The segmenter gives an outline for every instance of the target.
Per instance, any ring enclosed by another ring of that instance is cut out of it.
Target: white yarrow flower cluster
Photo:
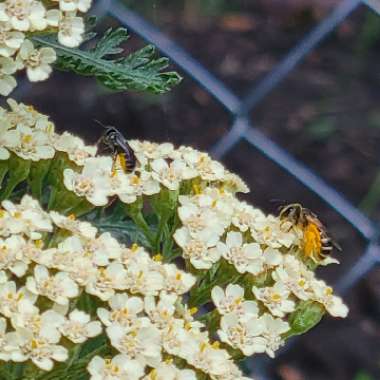
[[[30,33],[56,29],[59,43],[69,47],[76,47],[82,42],[85,29],[82,14],[87,12],[91,6],[92,0],[61,0],[53,7],[46,7],[46,2],[35,0],[6,0],[0,3],[0,95],[6,96],[18,85],[13,75],[20,70],[25,69],[29,80],[33,82],[42,81],[48,78],[52,70],[51,65],[56,59],[56,54],[53,48],[47,47],[37,48],[27,36]]]
[[[183,314],[181,296],[189,291],[195,283],[195,278],[172,264],[165,264],[151,258],[146,250],[135,244],[128,248],[120,244],[108,233],[100,233],[90,223],[63,216],[53,211],[46,213],[33,198],[26,194],[19,205],[7,200],[2,202],[0,236],[2,240],[0,246],[1,252],[0,311],[4,344],[0,346],[0,357],[6,361],[24,362],[29,360],[44,371],[53,370],[55,361],[66,361],[69,356],[68,346],[63,337],[75,344],[80,344],[104,332],[112,346],[120,353],[110,360],[95,356],[89,364],[88,369],[92,379],[106,379],[112,375],[116,378],[150,379],[163,375],[165,368],[174,378],[197,379],[193,369],[180,369],[164,360],[164,355],[174,355],[182,358],[192,366],[217,379],[228,371],[239,372],[227,352],[212,344],[202,324],[195,321],[190,313]],[[98,308],[95,316],[76,308],[69,312],[70,306],[84,292],[105,302],[107,306]],[[179,335],[187,335],[181,350],[175,349],[168,340],[174,327]],[[44,239],[47,233],[62,237],[55,246],[45,247]],[[45,310],[49,301],[52,309]],[[215,364],[208,363],[207,355]],[[43,304],[45,311],[41,311]]]
[[[114,357],[93,356],[87,367],[91,380],[143,379],[148,380],[168,379],[195,380],[198,372],[213,380],[246,380],[229,353],[247,356],[264,352],[272,357],[290,335],[301,332],[293,328],[299,314],[311,307],[318,318],[326,312],[335,317],[346,317],[348,308],[326,283],[315,276],[314,267],[337,261],[329,257],[320,262],[311,262],[305,252],[307,237],[299,226],[279,216],[267,215],[237,198],[236,193],[249,191],[244,182],[206,154],[191,148],[133,140],[129,142],[136,156],[136,166],[128,173],[112,157],[97,155],[97,146],[88,146],[79,138],[68,133],[58,134],[49,119],[31,107],[8,100],[10,111],[0,108],[0,161],[0,179],[5,191],[12,190],[14,173],[9,170],[13,161],[27,172],[33,167],[30,177],[21,176],[19,184],[27,182],[34,194],[48,204],[49,212],[45,212],[38,201],[25,194],[18,203],[4,199],[0,212],[0,341],[0,360],[17,362],[31,361],[42,370],[51,371],[55,362],[66,361],[76,347],[101,334],[115,353]],[[131,223],[136,231],[129,246],[122,245],[111,233],[98,230],[92,223],[110,211],[119,218],[118,227],[127,231]],[[58,2],[65,12],[81,11],[90,3],[84,0]],[[39,171],[50,192],[48,203],[37,183]],[[202,324],[198,319],[203,305],[211,306],[210,300],[214,305]],[[81,207],[90,214],[86,222],[77,217],[83,214]],[[220,339],[212,342],[208,330]],[[318,229],[312,237],[318,240]],[[182,368],[175,366],[179,359]]]

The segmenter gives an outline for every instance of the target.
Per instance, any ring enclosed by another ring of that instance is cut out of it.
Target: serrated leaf
[[[32,37],[33,42],[40,46],[45,46],[53,48],[56,52],[58,57],[55,63],[56,68],[63,71],[71,71],[84,76],[94,76],[101,84],[110,89],[116,91],[124,91],[128,90],[141,91],[145,91],[155,93],[163,93],[169,91],[172,87],[180,82],[181,78],[176,72],[164,71],[168,66],[169,62],[167,58],[155,58],[155,48],[150,45],[143,48],[125,57],[114,57],[123,51],[120,45],[128,39],[128,35],[126,29],[122,28],[118,28],[114,30],[109,29],[97,43],[95,47],[90,49],[84,50],[76,48],[69,48],[59,44],[56,37],[52,35],[48,36],[36,36]]]

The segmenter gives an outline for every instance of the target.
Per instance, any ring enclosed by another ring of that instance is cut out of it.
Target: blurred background
[[[380,213],[380,17],[364,5],[359,7],[308,55],[300,65],[256,107],[249,117],[258,129],[315,171],[370,217],[378,221]],[[197,60],[226,84],[235,94],[242,96],[270,71],[305,34],[327,16],[340,0],[124,0],[126,8],[138,13],[183,47]],[[231,117],[218,102],[188,76],[179,70],[184,77],[183,82],[168,94],[160,96],[124,93],[112,93],[97,85],[93,79],[79,78],[72,74],[57,73],[48,81],[31,87],[25,86],[17,95],[18,100],[35,105],[41,112],[49,114],[59,130],[68,130],[80,135],[90,142],[95,142],[103,132],[93,119],[117,126],[127,137],[184,144],[208,151],[231,127]],[[375,268],[343,297],[351,309],[349,317],[343,321],[326,318],[320,325],[297,341],[285,352],[269,363],[266,373],[260,379],[260,369],[268,363],[259,356],[253,358],[246,366],[258,374],[257,379],[308,380],[380,380],[380,268]],[[267,212],[275,212],[278,205],[270,200],[279,199],[288,202],[300,202],[317,213],[344,250],[337,254],[342,265],[322,270],[320,275],[333,284],[347,272],[364,252],[365,242],[351,226],[316,196],[245,142],[241,142],[222,158],[226,166],[243,177],[252,190],[246,199]],[[145,42],[133,34],[125,47],[128,52],[143,46]],[[99,31],[119,24],[115,19],[104,17],[99,24]]]

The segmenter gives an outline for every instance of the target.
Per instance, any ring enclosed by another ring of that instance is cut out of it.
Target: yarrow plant
[[[240,360],[262,352],[273,358],[290,337],[305,333],[319,322],[325,313],[338,317],[346,317],[348,309],[330,286],[316,276],[315,269],[338,261],[321,253],[322,242],[317,230],[310,229],[307,236],[300,224],[281,216],[269,215],[239,199],[239,194],[250,191],[243,180],[206,154],[189,147],[135,140],[128,141],[136,160],[131,171],[126,171],[121,162],[99,152],[98,147],[88,145],[79,137],[66,132],[56,133],[54,122],[31,106],[7,99],[8,107],[0,110],[0,379],[50,380],[55,379],[128,380],[249,380],[237,366]],[[55,67],[95,77],[104,85],[116,90],[140,90],[158,93],[166,91],[180,80],[177,73],[161,71],[167,66],[167,59],[154,59],[152,47],[147,47],[127,57],[111,58],[122,51],[117,46],[127,38],[125,29],[108,30],[89,51],[75,48],[85,37],[83,15],[92,3],[86,0],[62,1],[6,0],[0,4],[0,55],[11,65],[23,64],[30,80],[45,80],[51,70],[49,65],[55,61]],[[15,84],[11,76],[16,70],[3,71],[0,93],[7,94]]]
[[[305,332],[316,324],[326,312],[335,317],[346,317],[348,308],[326,283],[315,276],[316,266],[329,264],[333,258],[315,261],[304,255],[303,231],[276,216],[267,215],[237,198],[237,193],[249,191],[244,182],[206,154],[191,148],[133,140],[129,142],[137,157],[137,166],[131,174],[119,169],[112,171],[112,157],[99,155],[95,146],[88,146],[79,138],[66,132],[57,134],[51,121],[31,107],[8,100],[10,110],[1,109],[2,122],[1,151],[2,207],[0,211],[1,260],[0,265],[1,360],[7,364],[0,372],[17,370],[25,378],[49,379],[65,377],[67,372],[78,378],[103,379],[245,379],[236,363],[238,359],[264,352],[272,357],[289,337]]]

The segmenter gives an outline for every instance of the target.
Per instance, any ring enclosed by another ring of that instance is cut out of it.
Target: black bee
[[[112,126],[105,126],[98,122],[100,124],[105,128],[105,132],[97,143],[102,143],[112,151],[113,159],[113,164],[112,171],[114,175],[116,173],[117,163],[125,173],[130,173],[135,169],[137,160],[134,152],[121,132]]]

